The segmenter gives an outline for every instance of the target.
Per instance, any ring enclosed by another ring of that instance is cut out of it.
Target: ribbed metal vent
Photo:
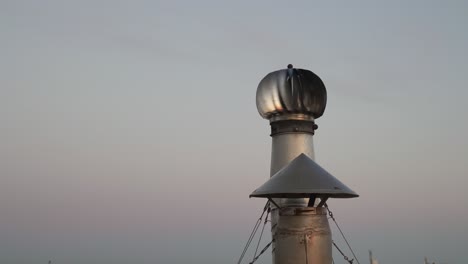
[[[257,108],[261,116],[267,120],[273,117],[288,114],[302,114],[311,116],[314,118],[318,118],[323,115],[326,106],[327,98],[326,88],[321,79],[311,71],[302,69],[296,69],[289,65],[288,68],[270,73],[263,78],[259,84],[257,89],[256,100]]]

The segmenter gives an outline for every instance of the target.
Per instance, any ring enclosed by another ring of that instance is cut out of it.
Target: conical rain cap
[[[302,153],[274,175],[266,182],[252,193],[249,197],[278,198],[308,198],[315,193],[318,197],[344,198],[349,198],[358,197],[358,195],[316,163],[306,155]]]

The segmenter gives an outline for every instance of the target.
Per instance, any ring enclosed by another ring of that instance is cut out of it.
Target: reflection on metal
[[[321,117],[326,107],[327,96],[326,89],[321,79],[315,74],[308,70],[292,68],[292,65],[288,65],[288,68],[270,73],[262,79],[257,89],[256,100],[257,108],[261,116],[266,119],[277,118],[280,116],[288,116],[294,119],[298,117],[301,118],[307,118],[308,115],[315,119]]]
[[[315,131],[318,127],[313,121],[293,120],[289,119],[291,120],[284,120],[272,122],[270,123],[271,129],[271,136],[274,136],[279,134],[290,133],[303,132],[308,133],[314,135]]]
[[[257,88],[256,101],[258,111],[262,117],[270,121],[272,142],[270,180],[253,192],[250,197],[265,197],[271,201],[271,212],[272,252],[274,264],[291,264],[295,263],[318,264],[332,264],[332,245],[330,228],[327,219],[325,208],[321,207],[329,197],[336,198],[350,198],[358,195],[314,162],[313,136],[317,127],[315,120],[323,115],[327,101],[327,94],[325,86],[320,78],[312,72],[304,69],[296,69],[288,64],[288,68],[270,73],[262,79]]]
[[[270,176],[272,176],[298,156],[303,153],[314,160],[313,134],[311,133],[300,131],[296,131],[298,132],[283,133],[272,135],[272,146],[271,161]],[[306,207],[309,199],[280,199],[276,201],[283,207],[290,206]],[[284,121],[279,121],[271,124],[272,128],[275,123],[279,123]],[[310,121],[302,121],[305,123],[313,123]]]
[[[319,197],[344,198],[351,198],[359,196],[353,191],[304,154],[301,154],[270,178],[268,181],[254,191],[249,197],[280,198],[308,198],[313,194]]]
[[[298,263],[315,264],[332,263],[331,231],[329,225],[325,208],[312,208],[283,208],[278,210],[274,209],[273,215],[278,216],[277,221],[277,226],[274,231],[275,245],[275,253],[273,256],[273,263],[287,264],[288,263]]]

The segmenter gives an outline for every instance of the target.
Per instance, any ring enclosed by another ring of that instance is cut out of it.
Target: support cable
[[[259,218],[256,222],[247,242],[239,259],[237,263],[238,264],[240,264],[246,253],[248,248],[254,237],[263,219],[263,217],[265,213],[269,207],[269,201],[267,201],[267,202],[260,217]]]
[[[264,222],[261,233],[260,234],[256,248],[254,255],[254,259],[257,254],[258,249],[262,238],[262,236],[264,232],[264,230],[268,221],[268,217],[271,209],[270,210],[270,206],[267,210],[267,214],[266,214]]]
[[[353,264],[354,259],[349,259],[342,251],[335,243],[333,240],[332,242],[335,247],[343,257],[349,264]],[[334,260],[333,261],[334,263]]]
[[[324,206],[327,210],[331,219],[333,220],[340,233],[347,245],[357,263],[360,264],[360,263],[355,254],[349,243],[341,229],[338,224],[333,214],[326,203],[325,202]],[[334,242],[333,243],[337,249],[338,249],[342,255],[345,256],[340,249],[339,249],[338,248]],[[350,263],[352,263],[353,260],[352,259]]]
[[[253,264],[269,247],[275,240],[274,239],[266,245],[256,257],[254,257],[254,259],[250,262],[249,263],[249,264]]]

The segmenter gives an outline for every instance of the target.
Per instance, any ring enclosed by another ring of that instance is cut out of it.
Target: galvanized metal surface
[[[312,158],[314,157],[313,139],[313,135],[308,133],[288,133],[286,134],[282,134],[276,135],[272,137],[272,148],[271,159],[270,176],[272,176],[276,173],[282,168],[287,165],[295,158],[302,153],[303,153]],[[284,206],[303,207],[307,206],[309,199],[299,199],[281,199],[276,201],[280,206]]]
[[[299,263],[312,264],[332,264],[332,243],[331,232],[328,221],[325,208],[283,208],[281,209],[276,209],[272,211],[272,220],[277,224],[272,230],[275,241],[273,245],[274,254],[273,255],[273,263],[280,264],[295,264]]]
[[[307,207],[309,198],[283,198],[274,200],[281,205],[281,214],[279,209],[272,208],[271,222],[272,226],[272,234],[274,239],[272,252],[274,264],[296,264],[301,263],[312,264],[332,264],[332,251],[331,234],[326,215],[323,208]],[[292,65],[285,69],[270,73],[261,81],[257,88],[256,101],[258,111],[263,118],[269,119],[271,123],[283,120],[300,120],[312,122],[323,114],[326,106],[327,96],[325,86],[319,77],[308,70],[294,69]],[[305,133],[301,131],[289,133],[281,133],[272,135],[272,147],[270,176],[272,176],[298,156],[303,153],[314,160],[313,133]]]
[[[275,136],[279,134],[290,133],[303,132],[308,133],[314,135],[315,131],[318,127],[315,123],[314,121],[294,120],[288,119],[290,120],[284,120],[273,122],[270,123],[271,129],[271,136]]]
[[[270,73],[263,78],[259,84],[257,89],[256,100],[257,108],[261,116],[266,119],[275,118],[278,116],[294,114],[300,114],[317,118],[322,116],[326,106],[327,96],[326,89],[321,79],[315,74],[308,70],[291,68],[288,64],[288,68]]]
[[[314,121],[314,117],[310,115],[297,113],[296,114],[288,113],[287,114],[285,113],[286,114],[271,116],[269,119],[271,124],[272,123],[277,121],[288,120],[295,120],[310,121]]]
[[[318,197],[345,198],[359,197],[356,193],[329,173],[306,155],[302,153],[276,173],[266,182],[252,193],[249,197],[280,198],[307,198],[314,194]]]
[[[318,264],[332,264],[332,252],[331,233],[326,214],[325,208],[321,208],[307,207],[309,198],[284,198],[282,199],[273,199],[282,206],[281,211],[273,206],[271,215],[272,235],[274,239],[272,253],[273,264],[295,264],[299,263]],[[279,134],[272,136],[271,175],[275,174],[299,155],[303,153],[312,158],[314,157],[313,138],[313,134],[301,132],[291,133]]]
[[[290,163],[290,162],[301,154],[305,154],[313,160],[315,156],[313,146],[313,135],[306,133],[289,133],[276,135],[272,138],[272,151],[271,160],[270,175],[272,176],[278,172],[281,169]]]

